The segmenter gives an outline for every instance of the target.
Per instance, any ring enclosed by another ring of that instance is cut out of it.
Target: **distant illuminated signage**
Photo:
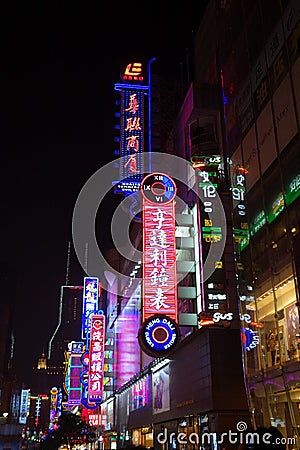
[[[245,226],[245,229],[238,228],[234,228],[234,240],[238,245],[241,251],[249,244],[249,236],[248,223],[244,223],[246,224],[241,226]]]
[[[224,324],[224,322],[230,322],[234,319],[234,314],[231,312],[227,312],[223,313],[219,312],[215,312],[215,313],[203,311],[199,314],[200,324],[201,325],[203,326],[219,324],[225,325]],[[253,324],[252,319],[250,314],[241,314],[240,312],[239,317],[241,321],[243,321],[248,324]],[[229,324],[225,324],[227,327],[228,325]]]
[[[81,401],[82,389],[82,385],[80,377],[82,370],[83,365],[81,358],[81,354],[78,350],[83,348],[83,344],[84,343],[73,343],[75,352],[72,352],[69,358],[68,371],[68,406],[80,405]],[[78,344],[82,344],[82,345],[77,346]]]
[[[97,413],[94,414],[90,413],[89,414],[88,422],[90,426],[101,426],[101,414]]]
[[[105,327],[105,316],[102,314],[93,314],[90,319],[90,332],[89,355],[88,382],[88,398],[89,402],[97,403],[102,401],[103,393],[104,362]]]
[[[247,219],[247,215],[245,198],[246,194],[246,174],[249,172],[238,164],[235,169],[233,174],[231,192],[232,192],[233,208],[235,212],[233,217],[234,225],[234,240],[238,248],[241,252],[249,243],[250,234],[249,231],[249,227]]]
[[[138,335],[139,343],[146,354],[156,357],[166,355],[178,344],[180,335],[179,327],[175,321],[164,315],[155,315],[150,317],[144,321]]]
[[[99,284],[99,279],[96,277],[84,277],[83,294],[83,305],[82,328],[82,339],[87,339],[89,332],[89,319],[90,315],[98,311],[98,306]]]
[[[154,314],[165,314],[169,317],[177,321],[177,293],[176,270],[176,249],[175,226],[175,208],[174,201],[176,194],[176,186],[173,180],[165,174],[156,173],[146,176],[143,180],[141,186],[141,190],[143,198],[143,306],[143,321]]]
[[[40,416],[41,412],[41,398],[38,396],[36,400],[35,417],[34,419],[35,427],[38,427],[39,423]]]
[[[59,415],[59,389],[55,386],[51,388],[50,393],[50,414],[49,429],[53,429],[55,422],[57,419]]]
[[[250,222],[250,230],[251,236],[252,236],[258,232],[266,223],[266,216],[264,210],[261,210],[254,218],[252,222],[251,224]]]
[[[203,155],[194,155],[190,158],[194,168],[203,168],[213,166],[220,166],[222,163],[222,157],[219,155],[201,156]]]
[[[82,354],[84,349],[84,342],[78,342],[72,341],[70,344],[70,352],[73,354]]]
[[[82,393],[81,403],[84,407],[85,408],[89,410],[94,410],[98,408],[99,406],[99,402],[89,402],[88,397],[88,385],[86,384],[84,385],[83,383],[83,395]]]
[[[268,212],[267,215],[267,219],[268,223],[272,223],[281,212],[283,211],[284,207],[284,197],[282,192],[280,192],[277,196],[272,202],[271,207]]]
[[[300,174],[297,174],[288,184],[286,188],[286,197],[285,197],[287,205],[289,205],[300,196]]]
[[[213,313],[209,311],[204,311],[199,314],[199,325],[201,326],[205,326],[220,325],[226,327],[230,326],[230,323],[233,319],[233,313],[229,312],[225,313],[217,312]]]
[[[121,181],[117,182],[114,186],[114,193],[118,193],[131,194],[140,190],[140,182],[138,181],[132,180],[134,181],[127,180],[125,181]]]
[[[30,390],[28,389],[22,389],[21,392],[20,412],[19,417],[19,424],[26,424],[27,416],[29,410],[28,406],[29,398],[29,394]]]

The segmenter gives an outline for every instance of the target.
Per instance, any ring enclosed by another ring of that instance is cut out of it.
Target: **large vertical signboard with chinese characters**
[[[175,215],[174,198],[176,194],[176,188],[174,183],[169,176],[161,174],[151,174],[144,179],[142,184],[143,204],[143,321],[156,313],[166,314],[177,322],[177,300],[176,269]]]
[[[198,187],[201,192],[203,199],[200,209],[201,234],[202,260],[202,264],[205,262],[210,248],[226,238],[223,234],[222,223],[217,223],[211,217],[219,217],[213,213],[221,206],[217,197],[219,188],[220,170],[222,162],[222,158],[218,155],[203,157],[203,168],[197,172],[198,176]],[[223,260],[212,260],[213,267],[210,268],[213,272],[209,279],[204,282],[204,303],[203,308],[206,313],[201,316],[208,318],[213,317],[216,312],[223,313],[227,313],[227,301],[225,277],[223,264]],[[218,321],[219,316],[216,316]]]
[[[121,193],[128,195],[139,190],[142,177],[145,170],[144,166],[143,157],[145,137],[145,94],[148,93],[149,87],[142,84],[143,80],[143,69],[141,63],[132,63],[126,67],[121,76],[123,84],[116,84],[114,89],[121,92],[120,113],[120,172],[120,181],[115,183],[115,193]]]
[[[102,401],[103,395],[104,369],[104,356],[105,334],[105,316],[102,314],[93,314],[90,318],[90,332],[89,355],[88,382],[88,401],[92,403],[97,403]]]
[[[76,405],[80,405],[81,401],[82,393],[82,384],[80,378],[83,366],[82,361],[82,357],[84,346],[84,342],[75,342],[73,341],[69,344],[70,348],[70,354],[68,364],[68,373],[66,379],[66,384],[68,391],[68,407],[72,408],[72,407]]]
[[[50,393],[50,411],[49,430],[50,430],[54,429],[57,424],[58,419],[61,413],[61,409],[62,395],[61,388],[57,388],[55,386],[51,388]]]
[[[121,148],[122,164],[120,168],[120,179],[126,179],[131,178],[136,179],[140,179],[143,172],[143,166],[142,155],[144,143],[144,93],[137,89],[123,89],[121,105],[122,110],[121,119]]]
[[[96,277],[84,277],[83,296],[83,303],[82,326],[82,339],[84,340],[88,339],[89,329],[89,319],[90,315],[98,311],[98,306],[99,284],[99,279]]]
[[[22,389],[21,394],[20,410],[19,417],[19,424],[26,424],[28,412],[29,410],[28,406],[29,402],[29,396],[30,390],[28,389]]]
[[[246,201],[246,177],[248,170],[238,165],[232,170],[231,181],[232,179],[231,186],[233,205],[234,238],[236,245],[241,252],[249,243],[249,229],[247,220]]]
[[[176,195],[176,186],[173,180],[167,175],[158,173],[152,173],[144,178],[141,185],[143,199],[143,303],[142,312],[143,324],[139,334],[139,340],[145,352],[158,355],[163,354],[173,348],[178,339],[177,331],[177,292],[176,269],[175,210],[174,200]]]

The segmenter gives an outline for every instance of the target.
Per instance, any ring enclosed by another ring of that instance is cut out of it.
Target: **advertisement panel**
[[[153,413],[156,414],[166,411],[170,411],[170,381],[169,383],[170,375],[170,371],[169,364],[168,364],[156,372],[153,373],[152,378],[152,387],[153,409]]]

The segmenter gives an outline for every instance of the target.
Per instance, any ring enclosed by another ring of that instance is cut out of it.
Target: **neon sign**
[[[50,413],[49,430],[53,429],[58,418],[59,414],[59,389],[56,387],[52,387],[50,391]]]
[[[142,349],[149,355],[154,357],[167,355],[171,349],[175,347],[179,340],[180,333],[178,325],[175,321],[164,315],[157,315],[149,318],[144,322],[139,332],[138,338]]]
[[[299,197],[300,193],[300,174],[298,173],[288,184],[286,190],[286,204],[289,205],[295,200]]]
[[[203,155],[194,155],[190,158],[194,168],[200,168],[201,170],[209,166],[218,166],[222,164],[222,157],[219,155],[201,156]]]
[[[201,205],[200,219],[201,225],[202,261],[205,261],[211,246],[217,245],[224,239],[222,228],[218,222],[214,222],[211,218],[211,214],[216,209],[217,190],[219,186],[219,173],[217,165],[222,161],[221,157],[213,156],[210,167],[206,170],[198,171],[199,180],[198,185],[203,194],[203,201]],[[218,311],[225,313],[227,309],[227,298],[225,284],[225,276],[223,266],[223,261],[214,261],[214,266],[215,270],[208,280],[204,282],[204,294],[205,302],[202,308],[206,311]],[[206,324],[211,324],[212,317],[210,317]],[[215,167],[212,166],[214,162]]]
[[[19,424],[26,424],[27,417],[29,408],[28,409],[29,396],[30,390],[28,389],[22,389],[21,394],[20,412],[19,417]]]
[[[167,175],[160,173],[153,173],[142,179],[141,188],[143,200],[143,302],[142,312],[143,322],[138,335],[139,343],[144,352],[151,356],[159,356],[167,354],[179,342],[179,329],[177,323],[177,292],[176,269],[175,207],[174,202],[177,189],[173,180]]]
[[[239,165],[238,164],[235,168],[233,175],[233,180],[231,189],[232,193],[233,204],[234,214],[234,240],[238,247],[241,252],[249,243],[249,239],[250,235],[248,222],[246,218],[247,215],[245,198],[246,192],[246,174],[249,172],[244,168]]]
[[[122,84],[115,84],[115,90],[121,91],[120,121],[117,126],[120,130],[120,136],[115,140],[120,143],[120,149],[116,150],[116,154],[120,154],[121,158],[120,167],[120,180],[114,182],[114,193],[122,193],[126,196],[132,195],[139,190],[142,177],[145,171],[143,158],[144,146],[145,122],[145,95],[147,95],[149,90],[149,86],[145,86],[140,83],[144,80],[142,63],[136,62],[127,65],[121,74]]]
[[[97,403],[102,401],[103,393],[104,364],[104,355],[105,333],[105,316],[102,314],[93,314],[90,319],[90,335],[89,358],[88,381],[88,398],[89,402]]]
[[[251,236],[252,236],[258,232],[266,223],[266,216],[264,210],[261,210],[255,217],[253,221],[254,222],[250,224],[250,230]]]
[[[68,382],[66,383],[68,388],[68,406],[78,405],[81,403],[82,387],[80,376],[82,369],[82,361],[81,356],[83,352],[84,342],[74,342],[70,342],[71,352],[69,359],[68,370]]]
[[[241,331],[242,344],[244,349],[248,351],[249,351],[255,348],[260,342],[260,338],[258,332],[259,331],[254,331],[249,328],[242,328]]]
[[[143,72],[142,63],[136,62],[127,65],[123,72],[122,74],[121,72],[121,79],[127,81],[143,81]]]
[[[84,277],[83,296],[83,304],[82,327],[82,339],[87,339],[89,334],[89,317],[92,313],[96,313],[98,310],[98,305],[99,283],[99,279],[96,277]]]
[[[283,211],[285,204],[284,197],[282,192],[280,192],[274,200],[267,214],[267,219],[268,223],[272,223],[279,214]]]

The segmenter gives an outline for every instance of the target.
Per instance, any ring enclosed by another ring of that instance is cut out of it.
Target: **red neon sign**
[[[127,65],[121,77],[124,80],[143,81],[143,71],[142,64],[138,62],[134,62]]]
[[[92,314],[90,321],[90,329],[89,362],[88,385],[88,398],[89,402],[98,402],[102,401],[103,391],[104,367],[104,354],[105,332],[105,316],[102,314]]]

